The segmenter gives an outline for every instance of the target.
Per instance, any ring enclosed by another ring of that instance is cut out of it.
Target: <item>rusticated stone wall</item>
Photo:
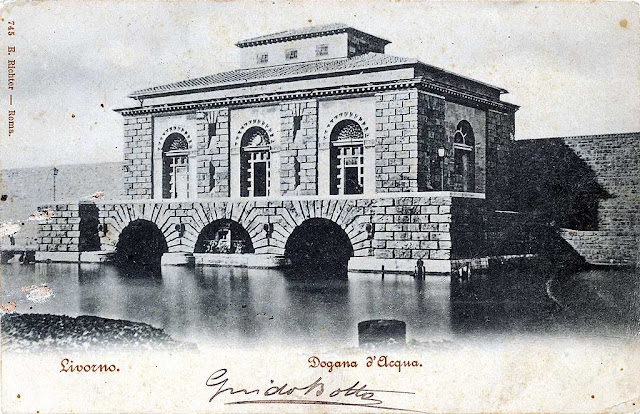
[[[424,193],[415,196],[404,194],[399,197],[365,198],[337,197],[325,199],[302,197],[267,200],[234,200],[179,202],[134,201],[130,202],[92,202],[51,206],[55,214],[53,218],[41,224],[39,230],[39,241],[42,251],[71,251],[94,250],[113,251],[123,230],[134,220],[146,220],[155,224],[163,234],[170,252],[193,252],[198,236],[207,225],[219,219],[229,219],[237,222],[247,230],[257,254],[284,254],[288,238],[296,227],[311,218],[324,218],[337,224],[345,231],[354,249],[354,256],[380,259],[441,260],[447,261],[454,257],[463,257],[465,253],[456,251],[456,246],[464,247],[464,242],[457,236],[463,234],[468,238],[472,232],[482,231],[481,227],[466,228],[466,219],[460,220],[452,216],[464,213],[464,217],[480,215],[477,210],[482,208],[483,202],[481,198],[469,200],[443,193],[431,196]],[[273,232],[267,233],[264,224],[272,224]],[[180,235],[179,226],[184,224],[184,233]],[[481,240],[482,236],[478,233],[472,240]]]
[[[398,198],[379,199],[372,207],[372,221],[375,225],[375,234],[373,244],[375,256],[379,258],[390,259],[435,259],[448,260],[451,256],[451,238],[450,231],[452,197],[402,197]]]
[[[621,134],[571,137],[516,141],[509,162],[505,162],[509,182],[502,194],[506,208],[523,212],[536,217],[540,221],[562,228],[561,235],[587,262],[595,264],[634,264],[638,256],[638,236],[640,229],[640,133]]]
[[[152,159],[153,144],[152,116],[139,116],[137,117],[126,117],[124,120],[124,142],[123,181],[124,189],[123,194],[125,198],[138,199],[144,199],[151,198],[153,194]]]
[[[198,114],[197,139],[197,168],[198,198],[215,197],[229,197],[229,170],[230,166],[229,149],[230,135],[229,108],[221,108]]]
[[[486,188],[485,190],[487,201],[497,208],[501,208],[497,205],[503,188],[505,188],[508,174],[505,168],[508,162],[510,151],[514,142],[515,126],[515,114],[498,112],[494,110],[488,110],[486,118]]]
[[[280,178],[280,190],[283,195],[289,194],[310,195],[317,194],[318,164],[318,104],[316,100],[280,103],[281,125]]]
[[[424,152],[426,144],[419,141],[418,114],[419,110],[418,95],[418,89],[410,89],[376,94],[376,193],[419,191],[419,174],[424,167],[420,162],[425,156],[419,156],[419,151]]]
[[[80,249],[80,208],[78,203],[68,204],[46,205],[39,208],[39,211],[50,216],[48,219],[39,221],[37,242],[38,241],[38,251],[55,252],[78,252]]]

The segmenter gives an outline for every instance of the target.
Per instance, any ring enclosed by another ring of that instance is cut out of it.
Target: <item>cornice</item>
[[[377,83],[371,83],[349,86],[333,87],[286,92],[267,93],[178,103],[116,109],[115,111],[124,116],[129,116],[189,111],[194,110],[205,110],[220,107],[228,107],[284,101],[319,98],[352,94],[373,94],[393,90],[414,88],[446,97],[450,97],[472,103],[479,106],[504,112],[513,113],[518,110],[519,106],[504,102],[500,102],[450,88],[450,87],[420,78],[414,78],[406,80]]]
[[[356,34],[362,37],[365,37],[386,44],[392,43],[387,40],[351,27],[341,27],[339,28],[330,28],[314,32],[290,34],[285,34],[277,36],[275,34],[273,37],[257,39],[248,39],[237,42],[235,45],[240,48],[252,47],[255,46],[269,44],[278,43],[316,37],[320,37],[337,34],[344,33]]]

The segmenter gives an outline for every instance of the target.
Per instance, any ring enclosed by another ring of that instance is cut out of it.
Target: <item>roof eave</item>
[[[351,32],[370,37],[375,39],[385,44],[386,45],[392,42],[380,37],[349,27],[346,28],[339,28],[329,29],[317,32],[296,34],[285,36],[276,37],[268,39],[248,39],[237,42],[235,45],[240,48],[251,47],[266,44],[278,43],[283,42],[300,39],[318,37],[335,34]]]
[[[498,91],[502,94],[509,94],[508,90],[498,86],[494,85],[469,77],[453,72],[443,69],[439,67],[427,64],[423,62],[419,62],[420,65],[426,68],[461,78],[481,85]]]
[[[277,77],[265,78],[242,82],[232,82],[210,85],[189,87],[172,90],[142,93],[130,93],[127,97],[138,100],[183,94],[187,93],[206,92],[221,89],[229,89],[234,87],[243,87],[263,83],[268,83],[272,81],[292,81],[316,76],[337,74],[335,76],[341,76],[347,73],[352,72],[356,73],[378,69],[386,69],[391,70],[414,66],[421,62],[415,61],[396,63],[392,63],[385,65],[380,65],[364,67],[353,69],[348,69],[331,72],[303,74],[287,77]]]

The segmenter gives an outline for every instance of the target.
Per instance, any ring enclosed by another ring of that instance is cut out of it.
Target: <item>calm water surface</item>
[[[18,312],[65,314],[72,316],[89,315],[143,322],[162,328],[175,339],[199,343],[236,346],[285,345],[357,345],[357,323],[362,320],[384,318],[400,319],[407,323],[407,338],[422,341],[454,340],[464,337],[495,335],[546,335],[633,336],[637,334],[640,317],[640,274],[633,270],[593,270],[562,276],[545,266],[522,270],[502,270],[474,276],[472,283],[460,290],[452,289],[449,277],[429,277],[424,281],[403,275],[349,274],[348,278],[333,279],[321,274],[313,278],[279,270],[202,267],[196,268],[164,267],[156,273],[126,272],[112,265],[40,264],[33,265],[2,265],[2,302],[16,301]],[[26,299],[22,286],[47,284],[55,295],[45,303],[33,303]]]

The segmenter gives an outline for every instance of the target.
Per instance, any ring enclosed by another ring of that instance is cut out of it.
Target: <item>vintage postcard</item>
[[[3,2],[0,11],[0,165],[1,411],[7,413],[565,413],[640,412],[640,8],[637,2],[327,1],[63,1]]]

